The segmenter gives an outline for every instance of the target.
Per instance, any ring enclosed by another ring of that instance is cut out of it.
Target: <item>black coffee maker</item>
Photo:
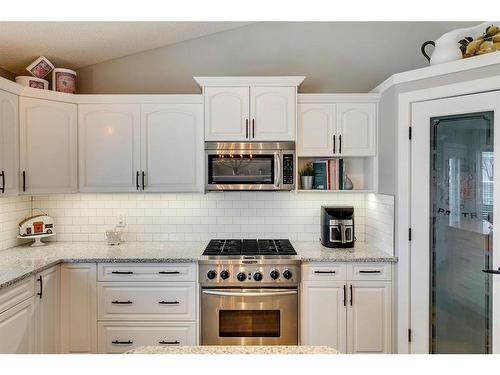
[[[334,248],[353,248],[355,239],[354,228],[354,207],[350,206],[321,206],[321,242],[323,246]]]

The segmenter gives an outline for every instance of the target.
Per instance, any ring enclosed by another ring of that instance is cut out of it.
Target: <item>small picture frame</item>
[[[42,56],[41,56],[37,59],[31,64],[26,68],[33,76],[39,78],[43,78],[47,76],[54,68],[54,66],[46,57]]]

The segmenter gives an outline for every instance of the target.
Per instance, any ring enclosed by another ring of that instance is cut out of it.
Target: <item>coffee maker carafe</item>
[[[353,248],[355,239],[354,226],[354,207],[350,206],[321,206],[321,242],[323,246],[334,248]]]

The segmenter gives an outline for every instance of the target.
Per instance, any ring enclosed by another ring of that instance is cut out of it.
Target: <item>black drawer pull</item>
[[[3,170],[0,174],[0,175],[2,178],[2,187],[0,188],[1,192],[1,193],[5,193],[5,173]]]
[[[159,301],[158,303],[162,305],[171,305],[180,304],[180,302],[178,301]]]
[[[115,274],[132,274],[135,272],[131,271],[113,271],[110,273]]]
[[[133,304],[133,302],[129,300],[127,301],[120,301],[116,300],[111,302],[112,304],[116,304],[123,305]]]
[[[180,271],[159,271],[158,274],[167,275],[180,274]]]
[[[111,342],[113,343],[111,344],[120,345],[132,345],[133,343],[134,342],[130,340],[126,341],[120,341],[116,340]]]
[[[359,273],[364,274],[379,274],[382,272],[379,270],[360,270]]]
[[[176,340],[174,341],[167,341],[161,340],[163,341],[159,341],[158,344],[163,345],[179,345],[180,343],[181,342]]]
[[[334,274],[337,272],[335,271],[314,271],[315,274]]]

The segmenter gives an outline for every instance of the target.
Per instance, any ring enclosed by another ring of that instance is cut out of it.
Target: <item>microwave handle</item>
[[[280,161],[281,156],[279,152],[278,154],[277,151],[274,155],[275,165],[275,180],[274,182],[275,188],[279,188],[280,184],[281,174],[281,159]]]

